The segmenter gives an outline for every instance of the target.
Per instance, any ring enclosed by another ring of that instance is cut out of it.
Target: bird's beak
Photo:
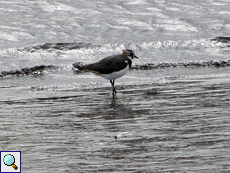
[[[135,54],[134,57],[134,58],[139,59]]]

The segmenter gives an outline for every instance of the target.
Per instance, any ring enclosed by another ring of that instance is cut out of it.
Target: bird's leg
[[[115,80],[110,80],[110,82],[112,86],[113,92],[113,96],[115,96],[117,92],[114,85],[115,84]]]

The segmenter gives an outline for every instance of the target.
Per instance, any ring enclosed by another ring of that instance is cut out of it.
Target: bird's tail
[[[75,62],[73,65],[74,67],[80,70],[84,70],[85,69],[82,62]]]

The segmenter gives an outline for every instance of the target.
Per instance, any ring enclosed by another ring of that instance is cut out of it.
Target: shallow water
[[[150,172],[179,172],[207,172],[229,171],[229,143],[230,139],[229,128],[229,110],[230,96],[229,79],[219,80],[215,78],[203,79],[168,81],[162,84],[154,83],[146,85],[128,86],[119,87],[120,92],[114,100],[107,90],[110,88],[65,90],[56,91],[51,95],[51,91],[33,91],[27,94],[34,98],[1,102],[1,145],[4,150],[11,149],[22,150],[22,163],[30,161],[30,165],[22,164],[24,171],[48,172],[54,171],[61,172],[115,172],[119,171]]]
[[[229,148],[230,134],[229,105],[230,101],[229,32],[229,2],[223,0],[191,2],[179,1],[128,1],[111,2],[106,0],[102,2],[82,1],[27,1],[0,1],[1,7],[0,13],[2,17],[0,31],[0,118],[0,146],[1,150],[17,150],[22,151],[22,172],[230,172],[230,152]],[[133,49],[140,60],[133,60],[133,69],[125,76],[116,80],[117,94],[116,98],[112,97],[110,82],[90,73],[76,73],[72,66],[74,62],[90,63],[112,54],[120,53],[124,48]],[[226,39],[214,39],[221,35]]]

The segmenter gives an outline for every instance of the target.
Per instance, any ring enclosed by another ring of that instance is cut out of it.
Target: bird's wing
[[[114,55],[116,56],[111,56],[103,59],[95,63],[91,64],[90,64],[88,69],[94,72],[99,73],[107,74],[112,73],[112,72],[121,70],[127,67],[128,63],[128,60],[125,60],[127,59],[121,56],[118,56]]]

